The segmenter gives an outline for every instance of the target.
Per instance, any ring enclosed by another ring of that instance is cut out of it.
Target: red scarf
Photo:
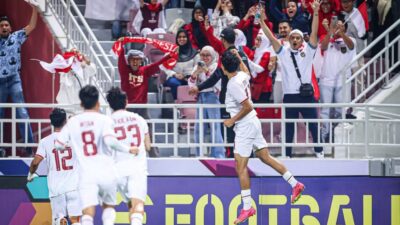
[[[142,37],[126,37],[121,41],[116,41],[113,45],[111,50],[114,54],[118,56],[120,55],[124,45],[128,43],[139,43],[150,44],[154,46],[156,48],[166,53],[170,53],[171,58],[162,64],[168,69],[172,69],[176,64],[178,57],[177,49],[178,47],[177,45],[170,42],[163,41],[155,39],[148,38]]]

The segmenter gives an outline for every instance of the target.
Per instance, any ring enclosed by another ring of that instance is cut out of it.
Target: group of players
[[[103,207],[102,220],[104,225],[114,224],[116,213],[114,207],[116,203],[116,191],[120,192],[129,206],[131,225],[142,225],[144,210],[144,203],[147,193],[147,167],[146,150],[150,149],[151,142],[146,122],[140,115],[126,111],[126,94],[118,88],[112,88],[107,94],[107,100],[113,111],[111,118],[99,113],[99,93],[95,87],[89,85],[80,89],[79,96],[84,112],[73,117],[66,121],[66,112],[61,109],[54,109],[50,116],[51,123],[54,127],[54,133],[40,141],[36,156],[32,162],[28,176],[28,182],[37,176],[35,173],[40,162],[45,158],[49,167],[48,182],[54,224],[58,224],[68,216],[72,224],[92,225],[95,212],[95,206],[101,203]],[[298,200],[305,187],[302,183],[298,182],[283,164],[269,154],[268,146],[262,134],[261,124],[254,109],[250,96],[250,75],[239,70],[242,58],[235,51],[227,51],[223,54],[221,67],[225,75],[229,78],[226,97],[226,107],[232,118],[223,121],[225,126],[233,127],[236,134],[234,152],[236,164],[236,169],[240,183],[243,208],[234,223],[238,225],[257,213],[251,205],[252,202],[249,177],[247,167],[248,161],[252,151],[264,163],[270,166],[279,173],[292,187],[292,203]]]
[[[68,220],[74,225],[94,225],[95,206],[101,204],[103,208],[102,219],[104,225],[113,225],[116,217],[115,209],[117,190],[121,193],[125,202],[127,202],[130,209],[130,217],[131,225],[142,225],[144,210],[144,203],[147,193],[147,167],[146,150],[150,149],[150,137],[148,133],[148,126],[145,120],[137,114],[128,112],[126,108],[127,101],[126,94],[118,88],[113,88],[107,92],[107,99],[113,111],[111,118],[100,113],[99,93],[95,86],[87,85],[80,90],[79,95],[84,112],[68,119],[64,109],[55,108],[49,116],[55,132],[41,140],[35,156],[31,164],[27,180],[32,181],[36,176],[36,171],[40,162],[46,158],[48,170],[48,182],[53,224],[65,224]]]

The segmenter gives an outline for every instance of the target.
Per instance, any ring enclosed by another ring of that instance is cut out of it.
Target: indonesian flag
[[[148,38],[142,37],[126,37],[121,41],[117,41],[114,43],[110,52],[115,56],[118,57],[121,53],[123,49],[123,46],[128,43],[138,43],[151,44],[151,45],[165,53],[170,53],[171,58],[165,62],[163,64],[164,67],[168,69],[172,69],[176,64],[178,57],[177,50],[178,46],[177,45],[170,42],[163,41],[155,39]]]
[[[366,33],[369,29],[368,17],[366,0],[357,0],[356,3],[356,8],[354,8],[352,12],[349,14],[349,18],[346,20],[351,20],[351,21],[355,26],[357,29],[358,37],[360,38],[364,37]]]
[[[71,71],[72,70],[76,73],[80,75],[82,75],[82,70],[81,66],[82,56],[80,56],[72,52],[65,52],[63,55],[57,54],[53,59],[51,63],[44,62],[39,60],[39,62],[42,67],[42,68],[51,73],[61,73],[59,72],[67,73]]]
[[[362,17],[365,29],[367,31],[369,30],[368,15],[367,9],[367,5],[366,0],[357,0],[356,5],[358,10]]]

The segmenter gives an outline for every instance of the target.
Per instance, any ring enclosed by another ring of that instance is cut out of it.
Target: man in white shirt
[[[348,36],[346,32],[347,24],[344,23],[344,17],[339,15],[337,24],[331,22],[330,27],[328,24],[328,20],[323,20],[323,25],[328,33],[321,42],[321,48],[323,51],[324,57],[319,84],[321,92],[321,103],[343,103],[350,102],[350,98],[344,100],[343,85],[343,81],[351,76],[352,73],[350,68],[342,74],[339,73],[343,68],[345,66],[355,58],[356,54],[356,42],[354,38]],[[335,108],[323,107],[321,110],[321,119],[327,119],[331,118],[331,111],[333,111],[333,118],[341,118],[342,114],[342,108]],[[321,131],[321,141],[333,140],[329,136],[331,128],[329,122],[324,122]],[[344,87],[347,89],[347,93],[350,93],[350,85],[348,85]]]
[[[262,131],[261,124],[253,107],[250,90],[250,75],[238,70],[241,62],[240,57],[230,51],[226,51],[222,57],[222,70],[227,76],[229,80],[227,87],[226,98],[226,110],[230,113],[231,118],[224,121],[225,127],[231,127],[235,125],[234,129],[235,135],[234,148],[234,155],[236,163],[236,169],[240,183],[243,208],[234,223],[237,224],[244,222],[250,217],[256,214],[256,210],[251,205],[252,200],[250,186],[250,178],[248,174],[247,166],[250,155],[254,151],[256,156],[264,163],[271,167],[280,174],[293,187],[291,202],[294,203],[299,199],[305,187],[302,183],[298,182],[283,164],[270,155],[268,150],[268,146],[263,136]]]
[[[118,87],[114,87],[109,90],[106,97],[113,111],[112,118],[114,121],[114,130],[119,141],[128,146],[134,146],[138,147],[138,151],[137,155],[134,155],[122,152],[116,152],[114,159],[120,177],[118,181],[118,190],[122,194],[124,202],[127,202],[130,209],[130,217],[131,225],[143,225],[144,205],[147,194],[147,163],[146,150],[150,151],[151,147],[151,143],[148,126],[144,118],[137,114],[126,110],[127,100],[126,94]]]
[[[99,113],[99,93],[95,86],[87,85],[80,90],[79,95],[84,112],[73,117],[66,124],[57,138],[55,146],[57,150],[65,149],[66,145],[71,146],[77,157],[80,169],[79,190],[83,210],[82,225],[93,225],[93,220],[95,213],[95,206],[101,202],[103,207],[102,221],[104,225],[113,225],[116,217],[116,213],[114,207],[116,204],[117,177],[113,159],[113,150],[135,154],[139,151],[137,147],[129,147],[120,143],[115,136],[113,122],[110,118]]]
[[[282,68],[281,63],[278,59],[277,61],[277,56],[272,46],[270,46],[270,51],[271,55],[270,61],[268,67],[269,67],[269,71],[273,71],[271,73],[275,72],[275,76],[276,77],[272,76],[273,80],[273,102],[276,103],[282,103],[283,99],[282,80]],[[278,25],[279,39],[278,39],[281,43],[282,45],[286,46],[290,46],[289,41],[289,34],[292,30],[289,21],[284,19],[280,21]]]
[[[282,80],[284,97],[283,99],[283,103],[293,103],[302,104],[313,103],[315,102],[313,94],[309,92],[308,96],[302,96],[299,88],[305,84],[310,88],[312,81],[312,69],[314,57],[317,48],[318,40],[317,34],[318,30],[319,16],[318,14],[320,5],[319,0],[314,0],[312,5],[313,11],[312,30],[308,44],[304,40],[303,33],[299,30],[295,29],[290,32],[289,37],[290,47],[284,46],[275,37],[266,24],[265,24],[261,18],[261,26],[268,39],[270,40],[274,50],[277,54],[278,59],[281,61],[282,69]],[[298,119],[300,113],[304,119],[317,119],[317,109],[315,108],[287,107],[285,113],[285,119]],[[290,122],[286,124],[286,143],[292,143],[294,135],[294,122]],[[315,143],[319,143],[318,131],[318,127],[317,123],[309,123],[309,129]],[[314,147],[314,150],[318,158],[323,158],[323,151],[322,147]],[[292,156],[292,147],[286,147],[286,155],[290,157]]]
[[[79,218],[82,214],[82,210],[78,190],[79,171],[76,156],[69,147],[61,151],[57,151],[54,144],[62,128],[66,123],[66,114],[65,109],[55,108],[50,115],[51,124],[54,128],[54,132],[40,141],[35,157],[31,163],[27,179],[29,183],[37,176],[36,171],[43,159],[46,159],[48,171],[47,179],[48,185],[50,202],[52,211],[52,224],[57,225],[67,222],[65,217],[68,217],[73,225],[79,225]]]

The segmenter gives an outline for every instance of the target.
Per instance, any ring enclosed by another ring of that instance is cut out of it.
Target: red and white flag
[[[72,70],[76,73],[81,73],[82,71],[81,64],[82,58],[83,57],[78,55],[73,52],[65,52],[63,55],[57,54],[53,59],[51,63],[48,63],[44,61],[38,60],[43,69],[51,73],[58,73],[60,72],[67,73]]]
[[[357,33],[359,38],[363,38],[366,34],[366,33],[369,29],[368,17],[366,0],[357,0],[356,2],[356,6],[350,14],[348,19],[346,20],[351,20],[351,21],[355,26],[357,29]]]

